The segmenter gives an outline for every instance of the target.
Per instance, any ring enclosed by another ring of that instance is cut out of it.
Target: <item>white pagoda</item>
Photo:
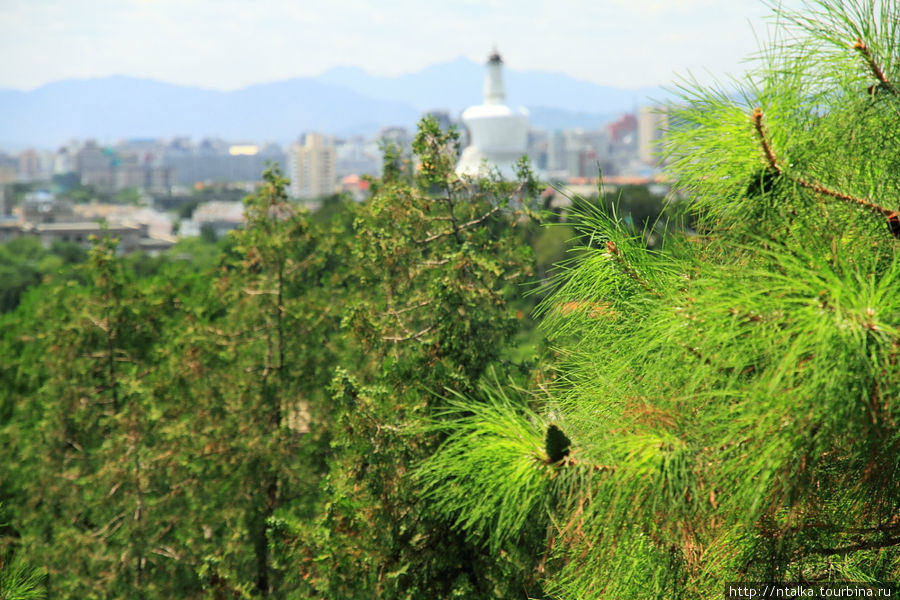
[[[484,84],[484,104],[468,107],[462,114],[462,120],[467,130],[470,144],[463,152],[456,167],[457,175],[485,176],[494,168],[498,169],[502,177],[509,179],[515,179],[514,166],[527,151],[528,113],[524,108],[513,109],[505,104],[506,98],[502,75],[502,60],[495,48],[487,63],[487,71]]]

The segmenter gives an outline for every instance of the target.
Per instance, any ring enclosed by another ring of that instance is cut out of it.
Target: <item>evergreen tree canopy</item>
[[[796,12],[778,9],[774,36],[749,77],[714,90],[685,85],[681,101],[669,107],[668,172],[684,205],[669,207],[692,213],[697,232],[669,236],[663,249],[652,251],[622,223],[588,208],[581,209],[581,231],[590,240],[557,281],[555,294],[543,304],[544,326],[565,356],[557,381],[535,411],[533,394],[497,393],[490,407],[459,401],[443,447],[418,470],[432,502],[469,537],[497,550],[516,546],[534,526],[545,531],[540,568],[550,598],[720,598],[726,581],[891,581],[900,578],[900,310],[900,226],[900,2],[820,0]]]
[[[432,118],[424,118],[413,143],[415,162],[401,160],[397,152],[388,148],[384,173],[368,202],[354,209],[353,239],[343,272],[346,303],[343,324],[346,336],[362,353],[342,361],[331,384],[330,451],[321,493],[325,501],[312,525],[287,514],[275,521],[279,562],[290,575],[289,585],[308,597],[349,598],[495,598],[521,592],[521,572],[529,572],[510,560],[498,560],[452,531],[420,500],[418,487],[407,475],[412,466],[432,452],[441,436],[426,426],[426,417],[442,411],[445,390],[472,392],[489,369],[520,371],[504,354],[521,325],[515,315],[521,285],[532,275],[533,256],[521,232],[529,223],[520,207],[537,189],[524,164],[520,182],[460,179],[453,171],[458,150],[456,132],[443,132]]]

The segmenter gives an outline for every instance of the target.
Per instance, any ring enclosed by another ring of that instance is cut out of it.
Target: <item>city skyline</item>
[[[87,2],[0,0],[0,53],[16,58],[0,64],[0,87],[28,90],[62,79],[126,75],[218,90],[232,90],[260,83],[318,75],[334,67],[353,66],[379,76],[399,76],[462,56],[482,62],[495,44],[513,69],[560,72],[586,81],[629,88],[668,84],[689,74],[704,84],[744,72],[742,61],[757,51],[757,39],[766,40],[766,19],[772,8],[758,0],[736,0],[725,4],[711,0],[608,0],[602,3],[532,0],[519,2],[459,0],[439,3],[398,0],[377,6],[360,0],[336,0],[323,7],[281,0],[247,3],[230,0],[91,0]],[[801,0],[782,3],[797,8]]]

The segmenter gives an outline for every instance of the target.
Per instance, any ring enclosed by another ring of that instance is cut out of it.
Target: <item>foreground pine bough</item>
[[[544,325],[565,356],[557,382],[547,394],[493,389],[488,403],[457,400],[444,445],[418,472],[429,498],[459,529],[499,553],[537,534],[542,538],[540,571],[549,598],[718,598],[726,581],[896,581],[900,576],[900,258],[900,3],[820,1],[808,3],[800,12],[780,11],[776,36],[750,77],[720,90],[684,90],[682,101],[669,108],[668,171],[686,205],[671,206],[695,218],[696,234],[669,236],[663,251],[650,251],[621,224],[587,209],[580,225],[592,241],[559,279],[555,295],[543,305]]]

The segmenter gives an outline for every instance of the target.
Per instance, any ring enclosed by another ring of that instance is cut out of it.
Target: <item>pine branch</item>
[[[614,242],[607,240],[606,246],[609,256],[615,260],[626,275],[642,286],[645,290],[657,297],[663,297],[659,292],[651,287],[647,281],[643,278],[626,263],[621,252]]]
[[[763,149],[768,165],[777,175],[781,175],[782,171],[775,156],[774,152],[770,144],[762,122],[763,114],[762,109],[758,107],[753,111],[752,116],[757,134]]]
[[[872,527],[843,527],[830,523],[807,523],[788,528],[788,533],[795,533],[811,531],[817,531],[846,534],[884,534],[900,532],[900,524],[894,524]]]
[[[823,555],[846,555],[858,551],[864,550],[885,548],[900,545],[900,537],[895,537],[877,541],[863,542],[847,546],[832,548],[814,548],[810,550],[811,553]]]
[[[797,177],[787,176],[793,181],[802,187],[813,191],[817,193],[850,203],[854,203],[884,217],[887,221],[889,230],[894,237],[900,238],[900,213],[881,206],[867,199],[854,196],[828,188],[820,184]],[[777,175],[785,175],[779,163],[769,140],[762,122],[763,112],[761,108],[755,108],[752,114],[755,128],[769,168]]]
[[[897,95],[897,90],[886,76],[882,68],[874,59],[868,46],[862,39],[858,38],[853,44],[853,48],[861,54],[865,60],[869,68],[875,77],[882,85],[886,89]]]

